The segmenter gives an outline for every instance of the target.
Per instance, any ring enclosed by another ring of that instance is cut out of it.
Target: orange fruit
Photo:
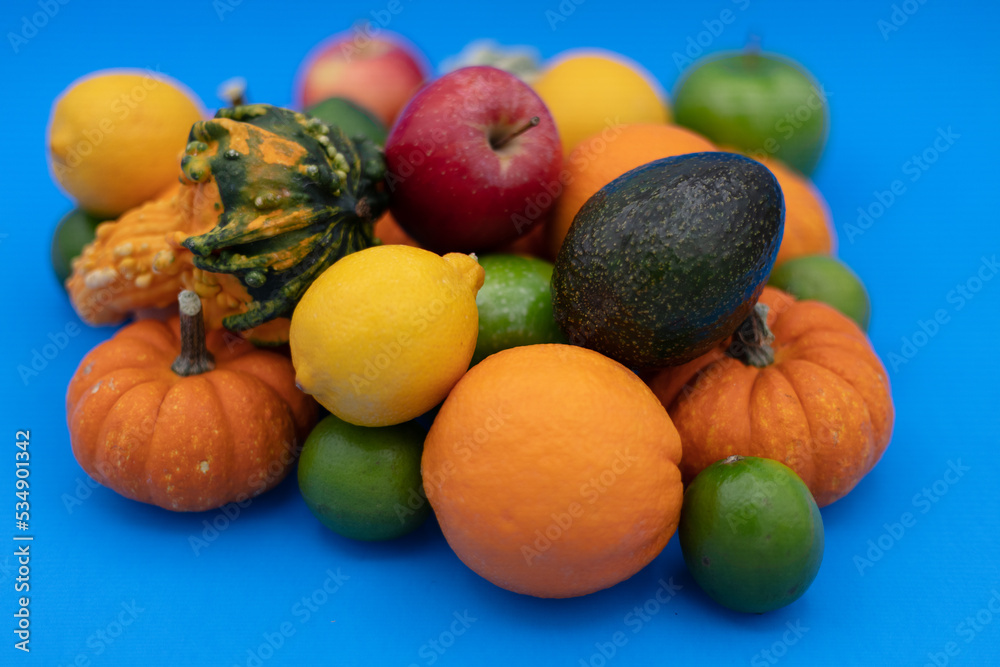
[[[48,130],[48,143],[52,172],[57,181],[82,209],[92,214],[110,219],[153,198],[176,183],[180,172],[180,159],[193,124],[204,117],[204,112],[197,98],[177,82],[155,71],[105,70],[90,75],[74,83],[58,97],[54,105]]]
[[[564,155],[568,155],[579,142],[605,128],[634,123],[667,123],[670,119],[670,110],[664,93],[656,80],[638,64],[616,53],[593,49],[568,51],[559,57],[531,84],[553,115],[562,142]]]
[[[828,205],[822,195],[809,179],[774,159],[764,158],[755,158],[771,170],[781,187],[785,201],[785,220],[783,236],[776,261],[775,267],[792,258],[808,255],[821,254],[832,254],[836,245],[836,238]]]
[[[718,150],[714,144],[697,133],[679,126],[664,124],[634,124],[606,130],[593,135],[580,142],[565,161],[565,187],[558,199],[552,215],[546,226],[547,245],[550,257],[554,259],[576,214],[586,201],[605,185],[626,172],[657,159],[690,153]]]
[[[427,436],[421,466],[425,491],[449,545],[466,565],[494,584],[511,591],[548,599],[583,595],[607,588],[635,574],[659,554],[677,528],[684,493],[679,472],[681,443],[673,423],[653,393],[626,367],[592,350],[558,343],[511,348],[494,354],[469,370],[447,396]]]

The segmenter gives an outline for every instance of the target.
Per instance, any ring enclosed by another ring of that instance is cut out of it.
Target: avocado
[[[623,174],[593,195],[576,215],[558,255],[552,279],[553,305],[557,323],[572,343],[594,349],[636,370],[683,364],[704,353],[731,334],[750,313],[762,291],[778,252],[784,224],[784,205],[781,189],[772,173],[760,163],[734,153],[706,152],[659,159]]]

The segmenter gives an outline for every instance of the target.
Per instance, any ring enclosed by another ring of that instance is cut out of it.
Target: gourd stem
[[[210,371],[216,367],[213,355],[207,350],[205,329],[200,297],[194,292],[189,290],[182,290],[178,297],[180,317],[181,352],[172,364],[171,369],[180,376],[186,376],[195,375]]]
[[[727,355],[736,359],[747,365],[751,365],[758,368],[764,368],[774,362],[774,352],[771,346],[774,340],[774,336],[767,325],[768,305],[757,302],[752,311],[734,333],[732,342],[726,351]]]
[[[369,222],[375,222],[375,217],[373,207],[371,203],[367,197],[363,197],[358,200],[355,206],[355,214],[364,221]]]

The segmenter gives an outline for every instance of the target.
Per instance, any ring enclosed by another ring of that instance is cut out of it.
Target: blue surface
[[[17,369],[77,318],[49,270],[48,242],[56,221],[71,205],[48,176],[43,139],[51,100],[74,79],[97,69],[117,66],[154,67],[184,82],[214,107],[216,84],[236,74],[249,78],[252,99],[289,105],[296,66],[317,41],[388,5],[384,2],[266,3],[256,0],[119,4],[49,0],[59,11],[15,50],[9,40],[46,2],[5,0],[0,17],[4,87],[4,211],[0,219],[0,263],[8,290],[5,301],[0,466],[0,537],[1,663],[52,665],[397,665],[900,664],[1000,664],[1000,517],[994,457],[998,439],[996,328],[1000,325],[1000,278],[976,284],[979,267],[1000,252],[996,205],[998,70],[995,29],[1000,17],[996,3],[899,2],[916,13],[884,36],[878,21],[891,21],[893,2],[792,3],[751,0],[673,3],[668,11],[620,1],[509,2],[488,11],[458,3],[405,0],[388,27],[409,36],[437,64],[476,37],[536,46],[545,58],[577,45],[617,50],[644,64],[670,90],[679,74],[672,58],[728,7],[736,17],[718,36],[702,35],[708,51],[741,47],[750,32],[762,35],[764,48],[789,55],[806,65],[830,93],[833,131],[816,182],[830,203],[841,240],[839,253],[866,282],[873,300],[872,342],[889,367],[897,412],[894,438],[880,464],[849,496],[823,511],[827,537],[824,562],[812,589],[794,605],[760,617],[733,614],[706,599],[686,572],[676,538],[652,564],[624,584],[582,599],[547,601],[510,594],[477,577],[452,554],[433,521],[407,539],[375,545],[350,542],[325,530],[306,509],[292,478],[230,519],[216,512],[181,516],[130,502],[89,482],[71,455],[64,411],[65,386],[84,353],[113,332],[83,326],[38,374],[23,381]],[[31,654],[13,649],[17,564],[14,552],[15,430],[31,430]],[[848,228],[897,179],[906,189],[861,235]],[[905,363],[889,363],[940,309],[948,319]],[[958,139],[917,177],[911,161],[950,129]],[[663,579],[681,587],[666,605],[655,600]],[[959,300],[960,284],[980,290]],[[561,6],[567,19],[549,26]],[[192,536],[207,541],[196,554]]]

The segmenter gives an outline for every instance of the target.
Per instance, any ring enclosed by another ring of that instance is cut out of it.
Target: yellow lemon
[[[426,250],[402,245],[382,245],[350,254],[329,267],[306,291],[293,313],[288,337],[298,385],[340,419],[359,426],[386,426],[401,423],[423,414],[443,400],[469,367],[478,335],[477,293],[484,281],[484,271],[473,255],[451,253],[441,256]]]
[[[71,85],[54,103],[48,133],[48,143],[53,176],[83,210],[105,218],[112,218],[156,196],[176,181],[180,170],[179,161],[192,125],[205,116],[200,102],[174,81],[154,71],[106,70],[91,75]]]
[[[592,135],[605,131],[611,132],[616,126],[635,123],[667,123],[671,116],[665,95],[656,80],[637,64],[618,54],[597,50],[570,51],[557,58],[532,85],[550,110],[559,131],[564,153],[568,155],[579,142]]]

